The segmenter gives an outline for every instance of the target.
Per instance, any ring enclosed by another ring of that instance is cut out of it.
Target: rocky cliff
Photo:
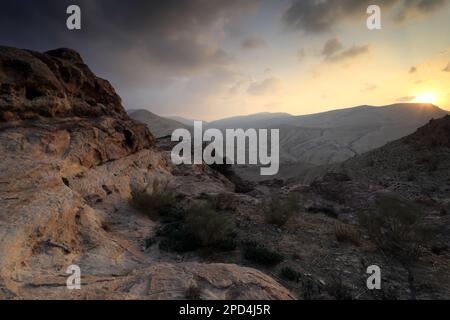
[[[4,47],[0,48],[0,298],[48,298],[53,299],[92,298],[171,299],[184,298],[186,289],[193,285],[204,288],[204,298],[292,299],[290,292],[271,278],[254,269],[225,264],[209,264],[178,261],[177,257],[156,252],[145,252],[144,240],[158,224],[136,211],[128,202],[133,189],[152,191],[155,181],[170,184],[183,199],[206,192],[233,191],[233,185],[222,176],[203,166],[197,166],[180,173],[181,168],[173,168],[167,160],[167,152],[160,151],[155,145],[155,140],[145,125],[131,120],[124,110],[120,98],[108,82],[95,76],[76,51],[60,49],[43,53]],[[66,289],[67,267],[74,264],[80,266],[82,273],[82,290],[71,290]]]

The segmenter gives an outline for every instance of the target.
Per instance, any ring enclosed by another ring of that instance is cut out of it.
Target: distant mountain
[[[128,110],[129,115],[133,119],[141,122],[147,125],[149,129],[156,138],[163,137],[169,135],[171,135],[174,130],[181,128],[190,129],[190,126],[177,121],[159,116],[147,110]]]
[[[382,146],[389,142],[400,138],[412,133],[432,119],[440,118],[449,113],[431,104],[396,104],[382,107],[368,106],[362,106],[303,116],[293,116],[286,114],[260,114],[226,119],[210,123],[208,127],[216,127],[220,129],[231,128],[280,128],[280,158],[282,163],[295,163],[299,162],[317,165],[322,165],[344,161],[354,156]]]
[[[265,125],[268,121],[271,123],[289,119],[294,116],[287,113],[259,113],[250,115],[243,116],[239,116],[227,118],[211,122],[210,122],[207,127],[220,129],[235,128],[244,128],[242,129],[251,128],[259,128]]]
[[[193,124],[196,119],[190,119],[179,116],[168,116],[170,117],[166,117],[166,118],[174,120],[190,127],[193,127]],[[207,124],[209,122],[203,121],[201,121],[205,124]]]

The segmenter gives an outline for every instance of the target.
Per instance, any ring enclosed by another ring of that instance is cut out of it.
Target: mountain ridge
[[[144,109],[140,109],[136,110],[128,110],[128,113],[131,118],[147,125],[149,129],[156,138],[160,138],[166,136],[171,135],[174,130],[183,128],[184,129],[191,129],[191,127],[189,126],[174,120],[156,115],[156,114]]]

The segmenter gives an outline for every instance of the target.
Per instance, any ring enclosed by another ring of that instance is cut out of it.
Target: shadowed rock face
[[[123,118],[127,117],[121,103],[120,98],[108,81],[96,77],[83,61],[78,53],[69,49],[60,49],[47,52],[43,54],[36,52],[5,47],[0,47],[0,121],[9,121],[21,119],[34,119],[40,117],[96,117],[108,115]]]
[[[154,138],[146,127],[130,119],[122,106],[120,98],[108,81],[96,77],[84,63],[81,57],[76,51],[69,49],[57,49],[43,54],[36,52],[5,47],[0,47],[0,129],[17,131],[29,140],[31,135],[35,140],[42,136],[46,139],[59,140],[55,137],[48,138],[56,132],[67,134],[66,149],[62,150],[67,158],[75,156],[82,165],[91,166],[118,159],[154,145]],[[57,140],[53,145],[64,143]]]

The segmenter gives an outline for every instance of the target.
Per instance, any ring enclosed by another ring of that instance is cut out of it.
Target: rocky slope
[[[161,117],[153,113],[146,110],[132,110],[128,112],[131,118],[135,120],[143,123],[147,125],[149,129],[156,138],[159,138],[171,135],[174,130],[179,129],[192,129],[192,126],[189,126],[172,119],[168,118]]]
[[[362,261],[376,261],[383,265],[383,270],[390,273],[388,285],[396,297],[426,299],[431,298],[438,299],[447,298],[450,292],[450,206],[450,147],[449,143],[450,133],[450,115],[439,119],[433,120],[410,135],[374,150],[352,158],[342,163],[311,170],[307,176],[291,180],[291,186],[286,188],[300,193],[303,199],[306,212],[322,214],[357,227],[364,240],[356,247],[352,256],[344,259],[355,259]],[[364,228],[360,226],[360,214],[375,209],[377,195],[386,193],[397,195],[410,201],[421,213],[421,220],[414,222],[429,233],[421,246],[421,253],[418,259],[411,264],[408,271],[391,255],[378,256]],[[327,230],[325,219],[323,224],[316,230]],[[332,268],[326,258],[321,261],[328,268]],[[298,184],[299,179],[304,183]],[[321,253],[326,257],[327,253]]]
[[[0,299],[32,298],[69,299],[75,298],[148,299],[184,298],[186,289],[193,285],[203,287],[205,298],[293,299],[293,295],[275,281],[259,271],[234,265],[182,262],[174,255],[145,251],[144,239],[155,230],[158,224],[135,210],[129,203],[132,190],[152,191],[155,180],[171,186],[183,200],[213,190],[217,192],[231,192],[235,187],[222,176],[203,166],[197,166],[179,173],[167,161],[167,154],[156,148],[154,138],[145,125],[131,120],[125,112],[120,99],[108,82],[95,76],[74,50],[62,49],[41,53],[4,47],[0,47],[0,196]],[[82,273],[82,289],[71,291],[66,288],[66,268],[73,264],[80,266]]]
[[[392,191],[400,193],[410,198],[433,198],[450,200],[450,116],[445,116],[444,118],[433,120],[426,125],[420,128],[413,134],[375,150],[349,160],[342,164],[341,169],[355,179],[367,181],[384,186]]]

